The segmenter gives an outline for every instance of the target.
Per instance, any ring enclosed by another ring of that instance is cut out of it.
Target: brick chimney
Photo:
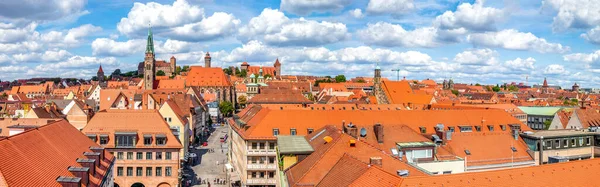
[[[355,138],[357,138],[358,132],[358,130],[355,125],[354,126],[351,122],[347,125],[345,125],[343,127],[344,133],[346,133],[351,136]],[[344,124],[344,122],[342,123]]]
[[[85,167],[78,167],[70,166],[68,169],[72,174],[78,178],[81,178],[81,182],[80,180],[81,185],[89,186],[89,168]]]
[[[380,157],[370,157],[370,165],[375,166],[382,167],[382,158]]]
[[[383,140],[384,135],[383,126],[380,124],[375,124],[373,128],[374,128],[374,132],[377,140],[379,144],[384,142],[384,138]]]
[[[88,159],[92,159],[95,160],[94,165],[98,167],[100,167],[101,155],[101,153],[91,152],[84,152],[84,157],[85,155]]]
[[[85,159],[79,158],[75,161],[78,163],[83,167],[87,167],[91,170],[88,172],[92,175],[95,175],[95,164],[96,160],[94,159]]]
[[[104,148],[102,147],[90,147],[90,151],[91,150],[96,153],[100,153],[100,161],[104,160],[105,158],[104,152]]]
[[[79,187],[81,186],[80,181],[81,183],[81,178],[77,177],[60,176],[55,180],[63,187]]]

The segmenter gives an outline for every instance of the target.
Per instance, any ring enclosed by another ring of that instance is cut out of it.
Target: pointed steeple
[[[151,27],[149,27],[147,41],[146,53],[150,53],[154,54],[153,37],[151,29]]]
[[[101,65],[100,65],[97,73],[104,73]]]
[[[546,78],[544,78],[543,87],[548,87],[548,84]]]

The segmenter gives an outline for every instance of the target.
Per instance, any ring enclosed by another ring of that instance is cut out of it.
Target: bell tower
[[[153,42],[153,38],[151,28],[151,26],[148,31],[147,45],[146,47],[144,63],[144,89],[147,90],[151,90],[154,88],[155,76],[155,58]]]

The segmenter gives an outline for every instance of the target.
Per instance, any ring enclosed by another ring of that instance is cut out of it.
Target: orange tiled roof
[[[261,68],[261,66],[249,66],[247,71],[247,75],[250,76],[252,74],[259,76],[259,72]],[[266,67],[264,66],[262,67],[263,71],[263,76],[268,75],[269,75],[273,76],[275,71],[276,71],[275,67]]]
[[[139,138],[145,134],[149,134],[155,136],[160,134],[166,136],[168,142],[163,146],[158,146],[154,144],[151,146],[145,146],[143,141],[137,141],[136,148],[182,148],[182,146],[171,131],[168,124],[164,120],[162,116],[155,110],[107,110],[105,111],[101,111],[95,114],[82,131],[85,134],[107,134],[111,137],[117,132],[135,132]],[[115,148],[115,138],[109,138],[109,142],[104,146],[110,148]]]
[[[8,127],[11,126],[24,126],[37,127],[45,125],[51,122],[56,121],[56,119],[40,118],[0,118],[0,129],[2,129],[0,132],[0,137],[5,137],[9,136],[9,131]]]
[[[517,163],[518,162],[533,161],[533,159],[527,152],[528,148],[522,140],[515,140],[509,130],[505,131],[501,131],[498,127],[497,132],[481,132],[459,133],[453,133],[452,138],[444,148],[445,148],[457,156],[464,158],[466,157],[467,166],[491,165],[496,164],[504,164],[513,162]],[[471,154],[466,156],[465,150],[469,150]],[[517,151],[513,152],[510,147],[515,147]],[[487,128],[487,125],[481,128]],[[507,129],[511,129],[508,126]]]
[[[408,81],[382,81],[382,87],[389,99],[390,103],[397,104],[404,104],[409,103],[417,105],[420,104],[431,104],[433,99],[433,95],[426,95],[414,94],[410,85]]]
[[[301,93],[297,92],[284,92],[282,93],[263,93],[256,95],[249,100],[248,99],[247,103],[252,104],[308,104],[313,103],[313,102],[304,97]]]
[[[191,66],[188,75],[185,77],[186,81],[185,80],[186,86],[232,86],[232,84],[224,73],[222,69],[218,68],[207,68],[199,66]]]
[[[173,80],[166,79],[164,80],[160,80],[159,79],[158,84],[156,89],[184,89],[185,87],[185,80],[181,79],[177,80],[173,79]]]
[[[75,161],[78,158],[87,158],[82,154],[85,152],[94,152],[89,148],[99,146],[80,132],[65,120],[56,122],[3,139],[0,139],[0,167],[0,171],[4,180],[8,186],[31,186],[58,187],[62,186],[55,180],[60,176],[75,177],[68,169],[69,166],[80,167],[84,167]],[[99,186],[108,169],[115,157],[108,152],[104,151],[105,158],[100,163],[99,167],[95,167],[96,175],[90,175],[90,184],[81,186]]]
[[[108,81],[107,84],[107,88],[114,89],[119,88],[123,89],[127,89],[129,86],[129,81]]]
[[[400,186],[403,187],[430,187],[453,186],[471,186],[475,187],[488,186],[523,186],[528,183],[531,186],[594,186],[593,182],[589,180],[582,180],[580,176],[585,176],[600,170],[600,159],[587,159],[589,160],[573,161],[538,166],[524,167],[511,169],[477,172],[472,172],[447,175],[440,175],[421,177],[411,177],[405,178]]]

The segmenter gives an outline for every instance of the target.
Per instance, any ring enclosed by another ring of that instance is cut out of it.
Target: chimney
[[[78,163],[83,167],[88,167],[91,171],[88,172],[92,175],[95,175],[95,164],[96,160],[92,159],[85,159],[79,158],[75,161]]]
[[[55,180],[63,187],[80,187],[81,185],[81,178],[76,177],[60,176]]]
[[[100,147],[90,147],[90,151],[91,150],[96,153],[100,153],[100,159],[101,161],[105,159],[104,150],[104,148]]]
[[[382,158],[380,157],[370,157],[370,165],[375,166],[383,167],[382,166]]]
[[[517,129],[513,129],[512,132],[513,132],[513,136],[514,140],[518,140],[519,134],[518,135],[518,130]]]
[[[378,142],[378,143],[382,143],[384,142],[383,135],[384,137],[383,131],[384,133],[383,129],[383,126],[380,124],[375,124],[374,127],[374,131],[376,138]]]
[[[71,166],[67,169],[75,176],[81,179],[80,183],[83,185],[88,186],[89,182],[89,168],[85,167],[77,167]]]
[[[358,131],[358,129],[350,122],[349,124],[344,126],[343,128],[344,132],[351,136],[355,138],[359,138],[357,137]]]
[[[101,153],[91,152],[84,152],[84,156],[85,156],[89,159],[93,159],[95,160],[94,165],[98,167],[100,166],[100,161],[101,161],[100,157]]]

